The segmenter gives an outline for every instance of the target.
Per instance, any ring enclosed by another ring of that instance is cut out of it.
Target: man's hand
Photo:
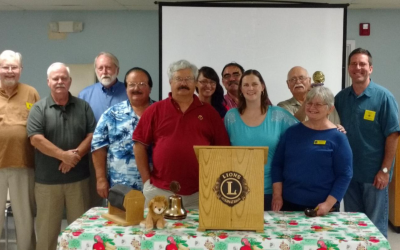
[[[282,209],[283,203],[283,199],[281,195],[273,195],[271,206],[272,211],[276,211],[274,212],[280,211],[281,207]]]
[[[337,130],[343,133],[344,134],[348,133],[347,132],[343,126],[339,124],[336,124],[337,128]]]
[[[106,199],[108,198],[109,188],[109,184],[106,178],[100,178],[98,179],[97,180],[97,191],[100,197]]]
[[[64,174],[68,173],[74,166],[73,165],[69,165],[63,162],[61,162],[61,164],[59,166],[59,170]]]
[[[387,173],[383,173],[383,171],[379,170],[374,179],[374,181],[373,185],[378,189],[382,190],[383,189],[388,185],[389,181],[389,172]]]
[[[75,166],[81,159],[81,157],[79,155],[77,150],[75,149],[73,150],[64,151],[62,154],[62,162],[66,163],[66,164]]]

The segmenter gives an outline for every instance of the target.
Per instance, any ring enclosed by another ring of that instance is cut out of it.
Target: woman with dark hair
[[[285,109],[272,105],[269,99],[265,83],[260,73],[256,70],[248,70],[244,72],[239,84],[239,101],[238,108],[230,109],[227,113],[224,120],[225,124],[230,140],[232,146],[268,146],[269,148],[267,164],[264,167],[264,211],[271,210],[272,193],[271,170],[271,165],[274,154],[280,138],[289,127],[299,121],[287,111]]]
[[[198,74],[196,90],[199,95],[199,99],[203,102],[209,103],[215,108],[223,119],[227,111],[227,110],[224,98],[224,92],[222,87],[218,76],[214,69],[210,67],[204,66],[199,69],[199,74]]]

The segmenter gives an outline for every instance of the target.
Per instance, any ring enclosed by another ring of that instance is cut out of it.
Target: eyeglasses
[[[137,87],[141,89],[145,87],[146,85],[147,87],[147,83],[143,82],[128,82],[127,85],[128,88],[132,89],[136,87]]]
[[[208,84],[211,86],[216,86],[216,82],[212,80],[200,80],[202,81],[198,81],[201,85],[206,86]]]
[[[311,107],[314,106],[318,109],[323,107],[324,106],[329,104],[320,103],[316,103],[308,102],[306,104],[307,107]]]
[[[189,83],[189,84],[194,82],[194,78],[192,77],[180,78],[182,77],[179,77],[172,79],[178,83],[182,83],[184,82]]]
[[[293,83],[298,82],[296,81],[303,82],[308,79],[310,78],[305,76],[301,76],[297,78],[295,77],[294,77],[288,80],[288,82]]]
[[[15,72],[19,70],[21,68],[18,66],[1,66],[0,68],[4,71],[11,71]]]
[[[232,77],[236,79],[240,78],[241,74],[239,72],[235,72],[231,74],[227,74],[223,75],[223,79],[228,80]]]

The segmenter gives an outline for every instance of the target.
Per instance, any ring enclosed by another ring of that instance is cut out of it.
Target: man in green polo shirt
[[[47,72],[48,77],[47,82],[52,94],[36,103],[32,108],[28,118],[27,130],[31,143],[35,148],[35,194],[37,206],[37,218],[36,222],[37,236],[37,242],[36,249],[45,250],[52,250],[56,249],[58,235],[60,230],[63,212],[65,204],[69,225],[88,209],[89,193],[89,160],[87,155],[96,123],[93,113],[88,103],[71,95],[69,89],[72,81],[68,68],[62,63],[52,63]]]

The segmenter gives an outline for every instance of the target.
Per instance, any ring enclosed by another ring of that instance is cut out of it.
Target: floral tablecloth
[[[127,227],[122,227],[102,218],[101,214],[106,213],[109,209],[100,207],[91,209],[61,232],[58,239],[58,250],[70,250],[74,249],[87,250],[196,250],[258,250],[262,249],[285,250],[382,250],[391,250],[389,243],[368,218],[362,213],[331,213],[323,217],[308,218],[301,212],[264,212],[264,233],[259,233],[244,231],[229,231],[221,230],[215,231],[197,232],[199,216],[197,210],[189,210],[187,218],[181,221],[167,220],[167,227],[161,230],[145,230],[139,226]]]

